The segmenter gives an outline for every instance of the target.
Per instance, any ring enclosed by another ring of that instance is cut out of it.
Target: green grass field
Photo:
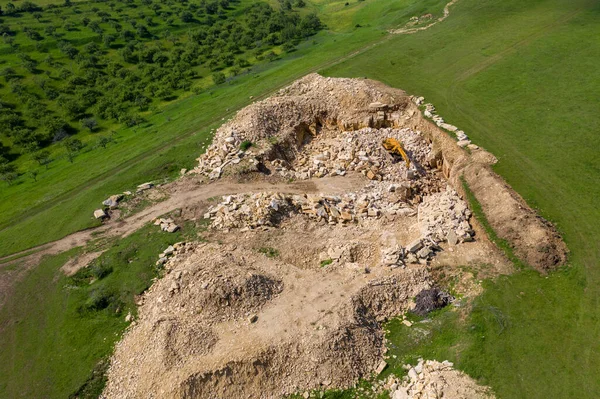
[[[441,11],[445,1],[391,0],[368,0],[344,6],[345,2],[319,0],[309,4],[329,28],[291,54],[211,91],[176,101],[136,130],[119,130],[116,145],[79,155],[73,165],[64,160],[54,162],[47,172],[41,171],[39,183],[27,182],[0,191],[0,254],[7,255],[94,225],[90,214],[106,196],[128,189],[142,182],[176,175],[181,167],[191,167],[200,152],[199,144],[210,139],[210,131],[235,110],[249,103],[249,96],[259,97],[311,71],[319,70],[328,76],[369,77],[426,97],[450,123],[460,126],[478,144],[493,152],[501,160],[495,168],[526,200],[559,227],[571,251],[570,266],[545,277],[526,268],[513,275],[484,283],[485,292],[477,299],[468,320],[457,319],[451,311],[436,315],[429,338],[418,342],[399,324],[390,323],[393,353],[410,360],[420,356],[446,358],[496,391],[499,398],[600,398],[600,247],[600,211],[598,207],[600,172],[599,139],[600,70],[596,67],[600,56],[600,3],[590,0],[493,0],[487,1],[459,0],[447,20],[419,34],[391,37],[383,29],[402,25],[411,15]],[[0,357],[10,359],[0,363],[0,397],[64,397],[83,383],[98,360],[107,355],[123,324],[119,318],[98,318],[90,325],[69,319],[70,308],[63,278],[53,279],[66,254],[46,261],[16,288],[15,301],[1,312]],[[89,342],[73,338],[87,335],[94,322],[102,325]],[[65,353],[78,362],[72,368],[65,365]],[[126,287],[130,278],[125,278],[114,287]],[[161,242],[147,252],[157,253]],[[47,387],[53,379],[57,388]],[[31,373],[26,381],[23,369]]]

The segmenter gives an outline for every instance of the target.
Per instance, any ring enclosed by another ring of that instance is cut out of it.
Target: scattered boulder
[[[124,198],[124,194],[117,194],[111,196],[103,202],[103,204],[111,209],[114,209],[118,207],[118,203]]]
[[[422,316],[426,316],[430,312],[434,310],[440,309],[446,306],[451,303],[454,299],[451,295],[436,288],[432,288],[430,289],[426,289],[420,292],[415,298],[415,306],[412,313]]]
[[[432,360],[426,360],[420,359],[416,366],[406,365],[403,367],[408,370],[407,376],[401,381],[397,381],[396,377],[389,377],[386,385],[393,387],[391,394],[392,399],[458,398],[481,399],[492,399],[495,397],[490,388],[478,385],[474,380],[467,375],[453,368],[453,363],[446,361],[440,362]]]
[[[425,109],[423,113],[425,117],[433,120],[436,124],[439,127],[455,134],[457,139],[457,145],[462,148],[468,147],[471,149],[477,149],[480,147],[473,145],[475,148],[471,148],[472,144],[465,132],[461,130],[457,127],[453,125],[446,123],[442,117],[436,114],[435,108],[431,103],[425,104]],[[415,98],[413,96],[413,101],[416,105],[420,105],[423,97]]]
[[[144,183],[137,186],[137,190],[136,191],[138,194],[150,189],[154,187],[154,184],[150,182],[146,182],[148,183]]]
[[[169,233],[173,233],[179,230],[181,228],[174,221],[173,219],[169,218],[158,218],[153,221],[154,225],[160,226],[161,230]]]
[[[104,209],[98,209],[94,211],[94,218],[99,219],[103,219],[108,217]]]

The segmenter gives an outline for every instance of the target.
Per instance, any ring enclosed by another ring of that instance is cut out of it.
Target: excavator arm
[[[410,168],[410,160],[407,155],[401,144],[397,139],[393,138],[388,138],[382,141],[383,146],[386,150],[392,154],[398,155],[402,157],[406,163],[407,168]]]

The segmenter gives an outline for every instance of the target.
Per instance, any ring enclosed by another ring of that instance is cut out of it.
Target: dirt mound
[[[384,352],[383,333],[379,322],[394,314],[405,312],[413,305],[411,299],[421,290],[430,287],[429,275],[424,267],[396,270],[390,277],[388,268],[367,275],[353,268],[304,270],[238,246],[223,246],[216,244],[202,244],[170,259],[166,265],[169,274],[154,285],[144,297],[137,321],[116,348],[104,397],[199,397],[226,398],[232,395],[274,397],[295,392],[300,388],[326,386],[347,386],[374,370]],[[251,277],[243,277],[239,286],[247,287],[249,281],[258,281],[254,276],[273,275],[270,279],[261,278],[257,295],[246,296],[243,316],[257,316],[250,319],[236,317],[242,314],[239,309],[232,313],[221,296],[207,293],[219,291],[222,286],[214,280],[230,280],[232,275],[249,276],[248,269],[252,270]],[[254,307],[248,305],[256,297],[261,298]],[[278,294],[273,294],[277,288],[283,288]]]
[[[215,178],[219,178],[225,167],[240,164],[258,165],[263,160],[279,158],[286,161],[295,159],[299,150],[323,130],[354,131],[363,128],[392,126],[399,125],[405,116],[404,109],[410,104],[409,99],[403,92],[366,80],[324,78],[316,74],[310,74],[277,93],[275,96],[249,106],[240,111],[233,120],[227,123],[217,130],[213,143],[199,160],[200,164],[194,171]],[[243,148],[251,144],[256,147],[247,153]]]
[[[183,245],[164,265],[166,273],[144,296],[138,319],[115,349],[104,398],[190,397],[227,398],[235,396],[273,398],[307,389],[348,386],[378,370],[385,349],[381,322],[414,308],[413,298],[435,287],[431,272],[460,281],[461,294],[468,297],[478,284],[461,270],[463,265],[489,264],[488,275],[511,269],[508,261],[486,238],[461,195],[462,186],[458,178],[463,171],[468,182],[477,168],[487,171],[485,151],[467,153],[434,125],[423,119],[416,105],[402,92],[368,80],[328,79],[312,73],[274,96],[241,110],[235,118],[218,129],[214,141],[193,172],[216,180],[230,175],[250,174],[247,193],[223,196],[219,203],[183,207],[182,217],[210,219],[211,227],[204,237],[209,243]],[[540,227],[536,220],[518,218],[531,210],[508,207],[509,213],[489,220],[504,227],[514,217],[525,223],[523,230]],[[498,187],[486,180],[486,185],[473,184],[472,190],[486,209]],[[384,138],[401,140],[410,162],[387,152],[381,144]],[[269,190],[267,181],[309,180],[289,191]],[[544,225],[542,240],[553,233]],[[429,298],[428,307],[441,298]]]

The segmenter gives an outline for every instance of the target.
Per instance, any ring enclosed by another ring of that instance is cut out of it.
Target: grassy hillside
[[[134,296],[144,292],[160,272],[155,265],[157,254],[169,245],[186,238],[180,233],[172,234],[164,233],[152,226],[146,226],[128,238],[121,240],[88,267],[71,277],[66,277],[59,269],[69,257],[76,254],[77,249],[43,261],[16,290],[11,301],[0,310],[0,346],[3,360],[0,364],[0,398],[65,398],[74,393],[85,383],[98,361],[110,355],[114,344],[126,326],[125,317],[129,312],[135,314]],[[189,234],[193,234],[193,229],[187,229]]]
[[[600,393],[600,326],[598,314],[600,250],[596,244],[600,241],[600,211],[596,200],[600,195],[599,118],[595,110],[600,102],[600,71],[594,67],[600,57],[600,6],[598,2],[583,0],[572,1],[542,0],[525,2],[510,0],[483,2],[461,0],[453,9],[450,18],[429,30],[415,35],[395,38],[325,72],[333,76],[367,76],[427,97],[450,123],[460,126],[479,144],[493,152],[501,160],[495,169],[520,193],[545,216],[557,224],[571,250],[571,268],[545,277],[526,271],[489,285],[470,321],[476,333],[466,350],[454,354],[459,365],[498,391],[500,398],[598,397]],[[505,329],[499,329],[495,313],[488,309],[495,309],[509,321]]]

